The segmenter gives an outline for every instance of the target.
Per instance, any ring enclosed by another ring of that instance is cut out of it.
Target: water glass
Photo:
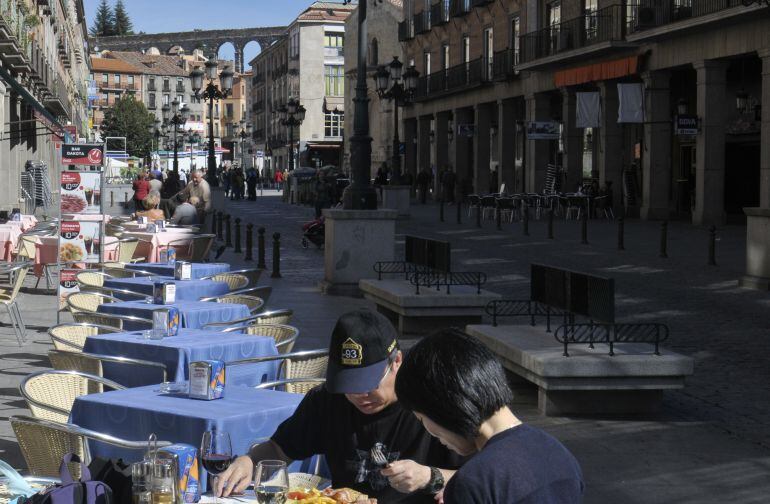
[[[289,483],[287,467],[285,462],[277,460],[265,460],[258,463],[255,475],[255,493],[259,504],[282,504],[285,502],[289,487]]]

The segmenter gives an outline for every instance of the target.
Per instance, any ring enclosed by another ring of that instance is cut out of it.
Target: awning
[[[40,122],[46,122],[50,123],[49,127],[51,131],[63,138],[65,142],[69,142],[74,141],[52,114],[20,84],[8,72],[4,67],[0,66],[0,78],[13,88],[25,101],[35,109],[37,115],[46,120]]]
[[[554,72],[554,85],[559,88],[593,82],[615,79],[636,74],[638,70],[639,56],[632,56],[625,58],[603,62],[585,66],[558,71]]]
[[[306,147],[308,150],[313,149],[339,149],[342,147],[341,143],[330,144],[312,143],[308,143]]]

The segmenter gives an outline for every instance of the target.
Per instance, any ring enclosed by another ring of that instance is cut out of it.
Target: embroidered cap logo
[[[341,361],[341,365],[352,366],[361,366],[363,359],[363,355],[362,346],[354,341],[350,337],[342,344]]]

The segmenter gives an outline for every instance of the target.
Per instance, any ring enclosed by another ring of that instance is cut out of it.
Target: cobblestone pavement
[[[589,221],[589,245],[579,244],[579,223],[555,221],[555,240],[547,240],[545,222],[531,221],[529,238],[522,236],[520,224],[504,224],[501,232],[489,221],[478,230],[464,212],[462,225],[455,222],[455,207],[446,206],[446,223],[439,223],[437,205],[414,206],[412,218],[397,223],[398,247],[407,233],[452,241],[454,269],[481,270],[491,275],[488,288],[508,296],[528,295],[529,264],[534,261],[615,277],[617,320],[652,320],[666,322],[671,328],[671,340],[664,346],[696,358],[696,373],[683,391],[666,393],[663,411],[650,417],[541,417],[530,404],[516,404],[517,414],[561,439],[581,462],[587,486],[585,503],[765,503],[770,492],[770,404],[767,400],[769,369],[766,365],[769,294],[737,288],[737,279],[742,274],[745,249],[745,228],[737,226],[718,229],[717,266],[706,266],[708,231],[682,223],[669,224],[668,259],[658,258],[660,224],[631,220],[626,222],[626,251],[616,251],[616,223]],[[272,191],[256,202],[227,202],[227,211],[244,222],[266,227],[268,237],[267,258],[270,267],[272,233],[281,232],[281,279],[272,279],[267,270],[259,283],[274,286],[270,308],[294,308],[301,333],[297,349],[326,347],[332,326],[340,313],[369,304],[356,298],[322,296],[316,286],[323,276],[323,251],[301,248],[301,225],[312,218],[312,209],[284,204]],[[21,295],[21,308],[30,326],[30,343],[18,349],[4,314],[0,318],[0,457],[18,467],[24,466],[6,418],[27,412],[16,388],[22,376],[48,365],[45,354],[50,347],[44,331],[56,320],[54,298],[31,289]],[[256,265],[256,247],[252,264],[228,249],[220,259],[239,265]]]

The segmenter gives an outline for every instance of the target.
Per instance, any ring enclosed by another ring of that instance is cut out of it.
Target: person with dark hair
[[[334,487],[349,487],[387,504],[434,504],[434,495],[440,492],[462,460],[428,434],[415,416],[403,409],[396,398],[395,383],[402,360],[395,329],[388,319],[376,312],[361,310],[344,314],[338,320],[331,337],[326,382],[307,393],[293,415],[281,424],[268,442],[253,445],[246,456],[238,457],[217,480],[214,494],[226,496],[232,492],[244,490],[252,480],[255,464],[261,460],[276,459],[288,462],[307,458],[315,454],[325,455]]]
[[[541,430],[522,423],[509,408],[513,396],[502,367],[490,350],[476,339],[456,329],[445,329],[437,332],[419,341],[407,353],[396,380],[396,393],[403,407],[414,412],[428,431],[446,446],[461,455],[475,455],[462,466],[447,484],[443,496],[445,504],[522,503],[573,504],[581,502],[584,486],[581,469],[573,455],[557,440]]]

